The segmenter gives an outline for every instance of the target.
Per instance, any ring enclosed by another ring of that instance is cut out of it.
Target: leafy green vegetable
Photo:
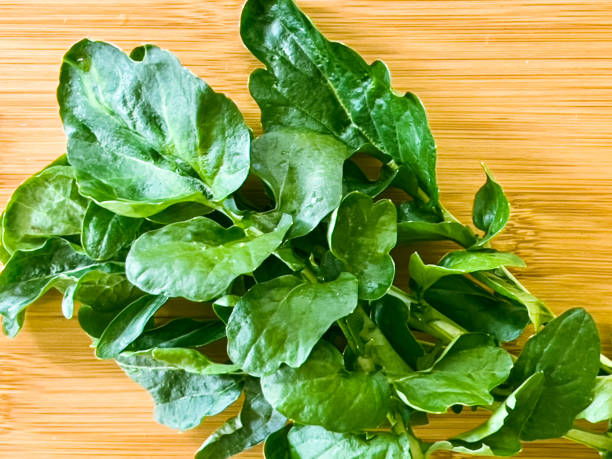
[[[467,334],[461,336],[449,346],[443,354],[430,369],[412,374],[393,383],[401,399],[410,406],[419,410],[434,413],[444,413],[453,405],[491,405],[495,399],[488,393],[504,381],[508,376],[512,367],[512,361],[508,353],[495,345],[491,338],[483,334]]]
[[[244,384],[245,402],[239,416],[231,419],[222,426],[210,437],[204,443],[195,455],[195,459],[211,459],[228,458],[265,440],[268,436],[284,426],[286,422],[286,418],[272,408],[262,395],[259,380],[250,377]]]
[[[146,295],[136,300],[128,305],[118,314],[114,318],[104,330],[96,347],[96,356],[103,359],[114,358],[140,335],[148,322],[153,316],[166,302],[168,298],[161,296]]]
[[[288,438],[291,458],[308,459],[334,459],[338,458],[349,459],[360,459],[364,458],[373,459],[401,458],[406,459],[411,459],[410,445],[408,437],[382,433],[366,436],[349,433],[335,433],[316,426],[296,426],[289,431]]]
[[[580,413],[578,414],[577,418],[585,419],[591,423],[595,423],[607,420],[612,419],[612,375],[610,375],[597,377],[596,384],[593,393],[593,399],[589,406]]]
[[[150,44],[136,48],[128,56],[111,44],[84,40],[74,45],[63,58],[57,95],[67,139],[67,153],[20,185],[0,217],[0,312],[4,334],[14,337],[23,326],[27,307],[52,287],[63,293],[62,313],[71,319],[79,303],[78,320],[100,358],[114,358],[127,374],[152,394],[157,421],[181,431],[198,426],[205,417],[221,413],[245,392],[242,411],[205,440],[196,458],[227,458],[263,441],[268,459],[317,458],[350,459],[427,458],[437,451],[502,456],[518,454],[523,442],[561,436],[594,448],[605,457],[612,456],[612,432],[599,433],[574,426],[575,419],[612,423],[611,359],[601,354],[596,326],[586,311],[574,308],[558,318],[507,269],[525,265],[517,255],[491,249],[493,239],[507,224],[511,209],[503,191],[485,166],[486,182],[475,195],[472,218],[479,235],[452,215],[438,199],[435,146],[422,105],[415,95],[394,92],[388,68],[380,60],[369,64],[350,48],[324,38],[292,0],[246,0],[240,31],[246,45],[266,67],[252,73],[249,88],[260,108],[264,131],[256,140],[235,105],[181,65],[175,56]],[[478,427],[434,443],[421,442],[412,429],[451,409],[459,416],[466,407],[490,409],[492,415]],[[462,246],[434,264],[423,263],[421,241],[452,241]],[[400,289],[391,252],[400,242],[413,252],[407,267],[401,251],[393,252],[400,269],[409,267],[410,289]],[[193,300],[202,320],[179,315],[172,304],[160,311],[170,296]],[[530,320],[534,333],[516,359],[499,344],[520,338]],[[200,348],[227,338],[227,357],[211,360]],[[409,195],[401,203],[375,198],[400,193]]]
[[[106,43],[83,40],[73,46],[63,59],[58,94],[60,110],[68,140],[68,159],[76,171],[80,192],[113,212],[132,217],[147,217],[173,204],[184,201],[206,202],[223,199],[239,187],[247,176],[249,165],[250,133],[237,107],[223,95],[215,92],[205,83],[183,67],[173,55],[152,45],[135,48],[129,57],[117,48]]]
[[[267,282],[256,284],[235,306],[227,324],[228,354],[233,361],[240,365],[243,370],[252,375],[260,376],[272,373],[283,363],[295,368],[299,367],[305,362],[314,346],[335,321],[351,313],[357,305],[357,281],[351,274],[343,273],[339,278],[331,282],[314,284],[305,282],[294,276],[283,276]]]
[[[101,260],[111,259],[117,257],[121,250],[130,245],[138,235],[143,220],[117,215],[103,208],[92,202],[91,201],[84,216],[81,237],[82,246],[87,255],[94,259]]]
[[[45,169],[27,180],[21,186],[16,189],[7,205],[2,218],[2,246],[11,254],[18,250],[32,250],[41,247],[47,239],[53,236],[67,236],[80,234],[83,220],[87,206],[88,200],[78,194],[73,168],[66,166],[54,166]]]
[[[494,179],[487,167],[483,163],[483,167],[487,176],[487,181],[483,187],[477,192],[474,202],[473,215],[473,222],[475,226],[485,232],[484,237],[477,242],[476,246],[485,246],[494,237],[503,230],[510,217],[510,207],[502,188]]]
[[[426,291],[424,295],[425,300],[443,314],[470,331],[489,333],[500,341],[512,341],[520,335],[528,323],[529,319],[526,309],[522,306],[503,297],[493,295],[464,276],[457,276],[453,275],[441,278]]]
[[[342,355],[331,345],[322,340],[314,349],[306,362],[297,369],[285,366],[273,374],[261,378],[262,391],[266,399],[276,410],[299,423],[319,425],[333,431],[348,432],[371,427],[376,427],[382,423],[389,408],[391,392],[389,384],[381,373],[348,372],[344,369]]]
[[[128,352],[121,353],[116,360],[129,377],[149,391],[155,403],[155,417],[158,422],[181,431],[197,427],[205,417],[220,413],[237,400],[241,393],[242,387],[241,379],[232,375],[205,375],[193,373],[156,359],[152,350],[134,353]]]
[[[134,242],[126,259],[126,271],[128,280],[141,289],[151,294],[162,294],[169,297],[183,297],[195,301],[207,301],[222,295],[236,277],[254,270],[279,246],[291,223],[289,216],[284,216],[275,230],[265,234],[250,234],[235,226],[227,229],[207,217],[197,217],[188,221],[170,224],[158,230],[145,233]],[[173,253],[172,259],[168,260],[167,253]]]
[[[346,196],[331,218],[328,237],[331,253],[338,259],[343,262],[347,270],[355,275],[359,281],[359,298],[372,300],[379,298],[385,294],[392,284],[395,273],[394,263],[389,253],[396,243],[397,237],[396,214],[395,207],[390,200],[383,200],[373,203],[373,199],[363,193],[353,192]]]
[[[524,263],[519,257],[514,254],[505,252],[499,252],[492,250],[480,250],[476,251],[458,251],[452,252],[443,257],[437,265],[425,265],[416,251],[410,258],[410,271],[411,281],[417,286],[420,291],[425,291],[440,279],[446,276],[462,274],[469,274],[474,272],[491,270],[506,266],[512,266],[525,267]]]
[[[245,44],[254,55],[266,65],[267,70],[257,70],[251,75],[250,91],[262,110],[262,123],[267,131],[285,127],[306,128],[334,136],[355,152],[368,143],[399,164],[406,165],[432,201],[437,202],[438,192],[435,175],[435,144],[427,123],[425,111],[419,99],[414,94],[396,95],[390,85],[390,74],[385,64],[379,61],[369,65],[354,51],[343,44],[326,40],[291,0],[248,0],[244,8],[241,20],[241,35]]]
[[[200,347],[222,339],[225,335],[225,326],[223,322],[215,320],[211,320],[201,321],[188,318],[179,318],[152,329],[146,331],[130,344],[128,348],[130,351],[145,350],[155,348]]]
[[[591,317],[584,309],[576,308],[567,311],[558,318],[549,323],[542,331],[528,340],[515,365],[509,379],[509,384],[519,385],[533,374],[540,371],[544,374],[543,391],[523,429],[521,439],[528,441],[562,436],[571,428],[574,418],[589,405],[599,367],[600,344],[596,326]]]
[[[86,272],[97,267],[98,263],[77,250],[73,245],[63,239],[51,238],[41,248],[30,251],[18,251],[11,258],[0,275],[0,314],[10,321],[15,320],[26,307],[35,301],[51,288],[63,285],[67,286]],[[16,326],[11,326],[10,330],[15,330]]]
[[[311,131],[288,129],[283,129],[274,132],[266,133],[254,141],[252,152],[253,172],[268,185],[273,192],[278,210],[293,216],[293,224],[288,237],[298,237],[309,233],[323,218],[337,207],[342,197],[342,163],[351,153],[344,144],[332,137]],[[309,174],[303,174],[306,169]]]

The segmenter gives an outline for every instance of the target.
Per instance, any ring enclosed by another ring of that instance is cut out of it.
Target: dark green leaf
[[[93,259],[102,260],[110,259],[116,257],[122,249],[130,245],[133,241],[138,236],[143,220],[134,218],[117,215],[103,208],[92,202],[90,202],[83,220],[83,226],[81,236],[81,240],[84,251]]]
[[[401,221],[397,223],[398,241],[401,243],[412,243],[426,241],[451,240],[464,247],[469,247],[475,243],[476,239],[471,230],[465,226],[455,222],[445,222],[435,223],[420,221]]]
[[[41,247],[48,238],[54,236],[61,236],[78,235],[81,231],[81,227],[88,201],[78,194],[73,169],[68,166],[53,166],[42,171],[27,180],[15,190],[4,212],[2,222],[2,245],[11,254],[18,250],[31,250]]]
[[[242,386],[241,378],[231,375],[204,375],[190,372],[156,359],[152,354],[152,350],[134,353],[124,352],[117,357],[117,362],[129,377],[149,391],[156,405],[155,410],[155,419],[160,423],[179,430],[185,430],[198,426],[202,421],[204,417],[214,415],[223,411],[240,397]]]
[[[256,284],[236,305],[227,325],[228,353],[232,361],[240,365],[243,370],[252,375],[259,376],[275,372],[283,362],[295,369],[305,362],[313,347],[335,321],[351,313],[357,305],[357,281],[351,274],[343,273],[336,281],[314,284],[306,282],[294,276],[283,276],[264,283]]]
[[[522,286],[518,286],[515,282],[501,277],[493,273],[478,272],[472,274],[476,279],[494,291],[498,294],[524,305],[533,324],[538,331],[542,323],[547,323],[555,317],[544,303],[526,290]]]
[[[291,223],[291,217],[284,215],[275,231],[263,234],[251,234],[236,226],[226,229],[217,223],[205,217],[197,217],[188,221],[171,224],[160,229],[144,234],[134,242],[126,259],[126,271],[128,280],[146,292],[173,297],[184,297],[193,301],[207,301],[223,295],[234,279],[240,275],[254,271],[280,244]]]
[[[349,433],[335,433],[316,426],[295,426],[289,432],[288,437],[292,459],[396,459],[411,459],[410,444],[408,436],[398,436],[387,433],[380,433],[368,436]]]
[[[257,70],[251,75],[250,90],[261,109],[264,128],[269,131],[284,127],[306,128],[333,135],[348,146],[351,151],[356,151],[365,144],[370,144],[402,165],[406,165],[434,204],[438,194],[435,175],[435,146],[421,102],[412,94],[396,95],[390,86],[390,76],[387,67],[379,61],[369,65],[354,51],[340,43],[327,41],[291,0],[249,0],[243,10],[241,22],[241,35],[244,42],[253,54],[266,65],[267,70]]]
[[[228,322],[234,307],[240,299],[240,296],[234,295],[226,295],[219,298],[212,304],[213,310],[219,319],[220,319],[226,326]]]
[[[396,210],[391,200],[380,200],[374,204],[371,197],[359,192],[353,192],[345,197],[337,210],[333,213],[329,226],[328,240],[330,249],[334,256],[344,263],[347,270],[356,276],[359,281],[359,297],[370,300],[379,298],[385,294],[393,282],[395,271],[395,265],[389,253],[396,245],[397,237]]]
[[[81,193],[92,198],[103,207],[119,214],[134,217],[144,217],[154,214],[175,203],[186,201],[206,203],[207,199],[220,200],[238,188],[248,175],[250,133],[237,107],[222,94],[216,93],[204,82],[183,67],[172,54],[149,44],[135,49],[129,57],[116,47],[105,43],[82,40],[73,46],[64,57],[58,91],[60,110],[68,140],[68,159],[76,171]]]
[[[259,380],[250,377],[245,384],[245,401],[239,416],[231,419],[218,429],[212,436],[208,438],[195,455],[195,459],[223,459],[231,457],[265,440],[268,436],[283,427],[286,422],[286,418],[272,408],[262,395]]]
[[[272,375],[262,377],[261,381],[263,394],[270,404],[287,417],[300,423],[319,425],[334,431],[347,432],[372,427],[376,427],[382,423],[389,408],[391,392],[385,377],[380,373],[347,372],[344,368],[342,356],[337,349],[325,341],[321,341],[313,350],[307,361],[298,369],[285,366]]]
[[[194,349],[182,348],[155,348],[149,351],[141,351],[140,353],[146,355],[150,355],[157,361],[169,367],[182,370],[191,373],[196,373],[202,375],[214,375],[235,373],[240,370],[239,366],[232,364],[224,364],[211,361],[206,356]]]
[[[584,309],[577,308],[569,310],[549,323],[544,329],[528,340],[512,371],[509,382],[516,387],[536,372],[544,373],[543,391],[521,433],[521,438],[527,441],[564,436],[572,426],[575,417],[589,405],[599,368],[600,343],[596,326],[592,318]]]
[[[120,311],[114,310],[109,311],[109,312],[97,310],[83,303],[78,310],[78,320],[81,327],[88,335],[94,338],[99,338],[107,327]]]
[[[414,373],[393,383],[402,401],[417,410],[434,413],[444,413],[453,405],[459,404],[468,406],[493,404],[494,398],[489,394],[491,390],[503,382],[508,376],[512,367],[512,359],[506,351],[496,346],[491,337],[483,334],[465,334],[454,340],[429,370]]]
[[[376,197],[390,186],[397,174],[397,169],[394,169],[385,164],[381,166],[377,180],[370,180],[355,162],[351,160],[347,160],[344,164],[343,171],[343,196],[355,191],[359,191],[372,197]]]
[[[178,318],[158,327],[145,332],[132,342],[128,349],[132,351],[146,350],[154,348],[187,348],[204,346],[225,337],[225,323],[215,320],[200,321],[188,318]]]
[[[264,134],[253,142],[252,154],[253,172],[266,183],[274,194],[277,211],[293,215],[293,224],[288,237],[298,237],[307,234],[327,215],[338,206],[342,197],[342,164],[351,153],[344,144],[333,137],[306,130],[284,129]]]
[[[478,241],[477,246],[484,246],[499,233],[503,230],[510,217],[510,206],[501,186],[496,182],[488,168],[483,163],[483,167],[487,176],[487,182],[480,188],[475,197],[473,211],[473,222],[475,226],[485,232],[484,237]]]
[[[442,277],[425,292],[424,297],[427,302],[439,311],[469,331],[490,333],[500,341],[512,341],[518,337],[529,322],[529,318],[526,308],[501,296],[493,295],[464,276],[452,276]]]
[[[191,219],[198,216],[206,215],[212,212],[212,209],[196,202],[182,202],[173,205],[156,214],[147,217],[147,219],[153,222],[165,225]]]
[[[424,350],[413,335],[408,325],[409,319],[409,311],[406,305],[400,300],[390,295],[386,295],[372,304],[372,316],[376,324],[394,349],[411,367],[416,368],[417,364],[417,358],[424,355]]]
[[[86,272],[97,267],[100,264],[78,251],[72,244],[62,239],[54,238],[48,240],[41,248],[30,251],[19,251],[14,254],[0,275],[0,314],[10,319],[15,319],[22,310],[35,301],[52,287],[62,284],[66,286],[73,282]]]
[[[111,321],[102,334],[96,348],[96,356],[103,359],[114,358],[139,336],[140,336],[149,320],[166,302],[168,298],[161,296],[146,295],[136,300],[127,306]]]
[[[292,427],[291,425],[286,425],[286,426],[271,434],[267,437],[265,441],[264,454],[266,459],[291,459],[289,444],[287,436],[289,431]]]
[[[84,274],[78,281],[74,295],[75,300],[88,305],[100,312],[113,311],[124,307],[144,295],[144,293],[129,282],[125,276],[124,267],[118,264],[106,264]]]
[[[494,456],[512,456],[520,452],[522,448],[520,437],[520,433],[532,411],[535,404],[542,393],[544,376],[539,372],[533,374],[502,403],[486,422],[472,430],[461,434],[449,441],[442,441],[434,443],[427,451],[427,455],[440,450],[476,455]]]

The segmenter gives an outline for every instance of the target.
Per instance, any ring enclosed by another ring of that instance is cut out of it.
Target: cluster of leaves
[[[255,140],[234,103],[184,68],[172,54],[149,44],[133,50],[129,56],[109,44],[84,40],[74,45],[64,57],[57,94],[68,143],[67,154],[19,186],[2,215],[2,256],[5,267],[0,276],[0,307],[5,335],[15,336],[23,325],[26,308],[52,287],[63,292],[62,313],[70,319],[78,302],[78,322],[93,339],[97,357],[116,360],[123,370],[152,394],[157,421],[180,431],[196,427],[208,416],[219,414],[245,393],[243,410],[205,441],[196,458],[227,458],[265,440],[266,458],[423,458],[440,449],[480,455],[513,455],[521,451],[521,442],[566,436],[612,456],[612,436],[573,428],[576,417],[595,423],[612,418],[612,381],[610,361],[601,355],[596,325],[585,309],[572,309],[557,318],[506,270],[524,265],[519,256],[491,249],[490,242],[505,226],[511,210],[502,189],[486,168],[486,182],[475,195],[473,213],[475,231],[457,221],[440,203],[435,171],[436,151],[423,106],[414,94],[397,95],[391,88],[389,71],[382,62],[366,63],[356,52],[339,43],[327,41],[291,0],[248,0],[242,13],[241,34],[246,47],[266,66],[252,73],[249,88],[262,111],[263,134]],[[428,444],[417,439],[412,427],[425,423],[429,415],[480,407],[493,412],[483,425],[448,440]],[[394,286],[395,264],[389,253],[397,245],[440,240],[454,241],[459,246],[434,265],[424,263],[417,251],[409,258],[410,292]],[[214,311],[219,319],[202,321],[186,317],[158,324],[154,315],[172,296],[186,298]],[[250,172],[261,180],[268,195],[253,205],[240,190]],[[530,322],[536,331],[516,359],[501,346],[521,335]],[[382,163],[377,180],[369,179],[354,159],[356,153],[372,156]],[[226,338],[228,362],[213,362],[200,350],[203,346]],[[401,189],[410,198],[399,203],[376,197],[389,188]]]

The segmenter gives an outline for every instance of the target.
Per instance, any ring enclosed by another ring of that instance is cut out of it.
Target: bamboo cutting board
[[[391,67],[395,89],[415,91],[426,105],[439,149],[439,178],[444,203],[463,221],[469,221],[472,196],[484,179],[478,162],[484,159],[506,189],[513,208],[512,222],[497,247],[516,251],[529,265],[518,277],[557,313],[574,306],[585,306],[598,321],[606,353],[612,354],[612,45],[612,5],[607,1],[457,1],[303,0],[298,2],[328,37],[346,42],[370,61],[380,57]],[[64,152],[65,142],[54,96],[61,57],[71,44],[83,37],[112,41],[126,50],[145,42],[153,42],[176,53],[182,62],[217,90],[225,92],[239,105],[251,126],[259,133],[258,110],[245,89],[249,72],[258,65],[241,44],[237,30],[242,0],[54,1],[0,0],[0,207],[4,206],[12,191],[24,179]],[[236,407],[193,430],[180,435],[152,421],[152,404],[146,392],[127,378],[112,362],[96,361],[88,339],[75,322],[61,319],[58,294],[51,294],[30,309],[23,332],[14,340],[0,338],[0,457],[46,458],[101,457],[190,457],[204,439],[225,419],[237,413]],[[521,457],[543,458],[596,458],[594,451],[562,440],[528,444]],[[442,416],[418,432],[429,440],[444,438],[479,423],[484,418],[478,413],[468,417]],[[163,314],[189,313],[199,317],[209,313],[191,305],[176,303]],[[398,253],[399,282],[405,281],[407,253]],[[262,458],[261,449],[256,448],[240,457]],[[432,247],[427,256],[432,259],[446,248]]]

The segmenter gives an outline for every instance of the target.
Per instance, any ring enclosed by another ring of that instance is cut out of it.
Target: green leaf
[[[455,222],[444,222],[434,223],[422,221],[401,221],[397,223],[398,242],[403,244],[414,243],[424,241],[431,241],[450,240],[455,242],[464,247],[470,247],[476,242],[476,238],[468,227]]]
[[[147,350],[154,348],[180,348],[201,347],[221,339],[225,336],[225,325],[222,321],[212,320],[201,321],[188,318],[178,318],[153,329],[146,331],[130,344],[128,348],[131,351]]]
[[[237,303],[227,324],[228,354],[232,361],[240,365],[243,370],[254,376],[260,376],[272,373],[278,369],[283,362],[295,369],[305,362],[314,346],[335,321],[351,313],[357,305],[357,281],[351,274],[344,273],[336,280],[331,282],[312,284],[291,275],[281,277],[255,285]]]
[[[389,72],[385,64],[379,61],[369,65],[354,51],[342,44],[326,40],[291,0],[249,0],[243,10],[241,22],[241,36],[246,46],[268,68],[256,70],[250,77],[250,90],[261,109],[263,126],[266,131],[287,127],[306,128],[334,136],[348,146],[352,152],[369,143],[399,164],[408,167],[432,202],[436,204],[438,196],[435,174],[435,144],[428,125],[424,108],[417,97],[409,93],[399,97],[391,88]]]
[[[380,373],[347,372],[344,368],[342,356],[337,349],[325,341],[321,341],[313,350],[307,361],[298,369],[285,366],[272,375],[262,377],[261,381],[263,394],[270,404],[281,413],[299,423],[319,425],[333,431],[346,432],[372,427],[376,427],[382,423],[389,408],[391,392],[385,377]]]
[[[531,321],[534,325],[535,329],[539,330],[541,324],[546,323],[553,319],[554,315],[542,301],[514,282],[491,273],[479,272],[472,274],[475,278],[498,294],[524,305]]]
[[[295,426],[289,431],[288,438],[292,459],[389,459],[394,458],[411,459],[409,438],[405,435],[399,436],[387,433],[371,434],[367,436],[349,433],[335,433],[316,426]]]
[[[62,306],[61,304],[63,316],[67,319],[72,319],[74,312],[74,294],[77,286],[77,282],[74,282],[66,287],[62,301]]]
[[[200,424],[205,417],[220,413],[237,400],[241,393],[242,387],[242,379],[232,375],[204,375],[189,372],[158,360],[152,355],[152,351],[145,351],[136,353],[124,352],[119,355],[116,360],[129,377],[149,391],[155,403],[155,418],[157,422],[182,431],[196,427]]]
[[[2,330],[5,336],[10,338],[14,338],[19,332],[22,328],[24,324],[25,318],[25,308],[14,318],[10,318],[6,316],[1,316],[2,320]]]
[[[390,186],[397,175],[397,170],[385,164],[381,166],[377,180],[370,180],[367,176],[354,161],[350,159],[344,162],[343,171],[343,196],[356,191],[375,197],[384,191]]]
[[[287,436],[289,431],[292,427],[292,425],[287,425],[270,435],[265,439],[264,454],[266,459],[291,459],[289,445]]]
[[[117,257],[120,251],[131,244],[138,235],[143,221],[142,219],[131,218],[115,214],[99,206],[93,202],[90,202],[83,220],[83,226],[81,234],[81,240],[83,248],[87,255],[94,259],[101,260],[105,260]]]
[[[53,236],[63,236],[78,235],[81,231],[81,226],[88,200],[78,194],[73,169],[68,166],[52,166],[31,177],[16,189],[6,207],[2,221],[2,245],[11,255],[17,250],[33,250],[41,247],[47,239]]]
[[[212,212],[212,209],[202,204],[195,202],[182,202],[170,206],[160,212],[146,218],[152,222],[165,225],[182,221],[186,221],[198,216],[206,215]]]
[[[107,263],[82,275],[78,281],[74,294],[74,299],[82,303],[87,305],[100,312],[116,311],[117,309],[122,308],[144,295],[144,293],[128,281],[125,275],[123,265]]]
[[[227,229],[205,217],[197,217],[188,221],[171,224],[160,229],[143,234],[134,242],[126,259],[126,271],[128,280],[141,289],[151,294],[162,294],[169,297],[184,297],[193,301],[209,301],[222,295],[234,279],[240,275],[254,271],[280,244],[291,223],[290,216],[284,215],[276,229],[268,233],[257,235],[248,233],[236,226]]]
[[[424,351],[412,333],[408,325],[409,321],[409,309],[402,301],[390,295],[386,295],[372,304],[372,316],[376,324],[394,349],[410,367],[416,368],[418,358],[424,356]]]
[[[106,43],[83,40],[73,46],[64,57],[61,69],[58,99],[68,141],[68,159],[76,170],[81,193],[95,200],[99,205],[119,214],[134,217],[144,217],[154,214],[175,203],[186,201],[206,203],[207,199],[220,200],[232,193],[242,184],[248,173],[249,165],[250,133],[237,107],[225,96],[212,90],[208,85],[182,66],[173,54],[150,45],[135,48],[129,57],[117,48]]]
[[[96,348],[96,357],[103,359],[114,358],[138,337],[143,331],[146,325],[153,316],[166,302],[168,298],[161,296],[146,295],[136,300],[128,305],[111,321],[102,334]]]
[[[425,301],[446,316],[469,331],[489,333],[500,341],[512,341],[519,336],[529,322],[529,317],[524,306],[508,300],[504,296],[493,295],[464,276],[453,276],[442,277],[426,291],[424,295]]]
[[[607,420],[612,419],[612,375],[606,375],[597,377],[596,384],[593,393],[593,399],[589,406],[576,416],[579,419],[585,419],[591,423],[595,423]]]
[[[214,312],[221,321],[222,321],[226,326],[228,322],[234,307],[240,299],[240,296],[236,295],[226,295],[219,298],[213,302],[212,307]]]
[[[542,330],[527,341],[512,371],[508,382],[516,387],[536,372],[544,373],[543,391],[521,433],[521,438],[527,441],[559,437],[570,431],[575,417],[589,405],[599,368],[600,343],[596,326],[592,318],[584,309],[576,308],[567,311],[552,321]]]
[[[343,262],[347,270],[356,276],[359,281],[359,298],[371,300],[377,299],[385,294],[393,282],[395,274],[395,265],[389,253],[396,245],[397,237],[396,210],[391,200],[381,200],[375,203],[370,196],[357,192],[353,192],[346,196],[332,215],[329,226],[328,241],[330,249],[334,256]]]
[[[453,405],[459,404],[469,406],[493,404],[494,398],[489,394],[491,390],[502,383],[508,376],[512,367],[512,359],[506,351],[496,346],[490,336],[482,334],[465,334],[454,340],[429,370],[415,373],[394,382],[395,388],[401,400],[417,410],[434,413],[444,413]]]
[[[262,395],[259,380],[250,377],[245,383],[245,401],[239,416],[229,420],[207,439],[195,455],[195,459],[222,459],[229,458],[263,441],[271,434],[282,428],[286,423],[286,418],[272,408]]]
[[[520,437],[520,433],[534,406],[543,391],[543,374],[539,372],[533,374],[502,403],[485,423],[448,441],[435,442],[427,451],[427,455],[440,450],[476,455],[493,456],[512,456],[520,452],[522,448]]]
[[[464,274],[468,274],[480,271],[491,270],[506,266],[525,267],[524,263],[519,257],[514,254],[505,252],[500,252],[490,249],[485,249],[476,251],[458,251],[452,252],[443,257],[437,265],[425,265],[420,257],[416,252],[412,254],[409,262],[411,282],[417,285],[420,291],[425,291],[441,278],[451,275]]]
[[[71,244],[63,239],[54,238],[48,240],[41,248],[30,251],[19,251],[14,254],[0,275],[0,314],[9,319],[15,319],[22,310],[35,301],[51,288],[63,284],[68,285],[86,272],[99,266],[99,263],[91,259],[79,251]]]
[[[216,363],[211,361],[204,355],[194,349],[180,348],[155,348],[150,350],[150,354],[155,360],[173,368],[180,369],[190,373],[196,373],[202,375],[212,375],[236,373],[240,369],[238,365]],[[148,351],[141,351],[146,354]]]
[[[83,303],[79,308],[78,313],[78,320],[81,327],[87,334],[93,338],[99,338],[107,327],[120,311],[114,310],[108,311],[99,311]]]
[[[293,224],[288,237],[299,237],[308,233],[327,215],[338,206],[342,197],[342,164],[351,153],[344,144],[330,136],[306,130],[283,129],[278,131],[265,133],[253,142],[252,155],[252,165],[254,173],[265,182],[274,194],[277,210],[293,216]]]
[[[482,164],[487,177],[487,182],[480,188],[475,197],[473,211],[473,222],[475,226],[485,232],[484,237],[478,241],[477,246],[484,246],[492,239],[504,229],[510,217],[510,206],[501,186],[495,180],[492,174],[487,167]]]

